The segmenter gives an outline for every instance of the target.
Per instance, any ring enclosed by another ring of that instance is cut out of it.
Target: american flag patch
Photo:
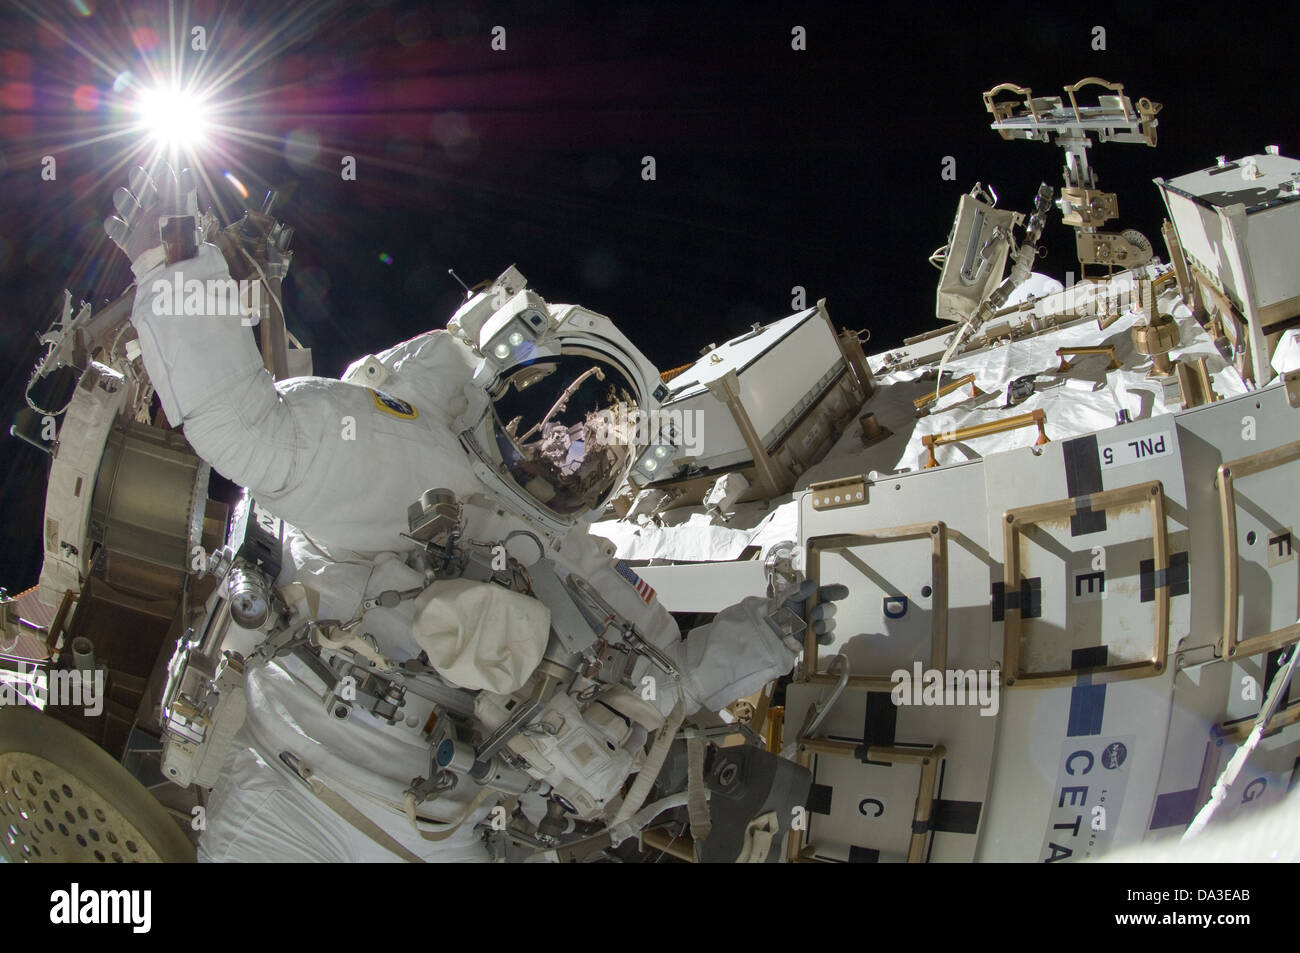
[[[636,590],[638,596],[649,605],[655,596],[655,590],[635,573],[625,561],[619,561],[615,563],[615,570]]]

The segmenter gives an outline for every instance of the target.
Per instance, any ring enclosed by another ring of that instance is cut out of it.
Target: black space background
[[[1120,193],[1120,227],[1140,227],[1163,255],[1155,175],[1174,176],[1275,143],[1292,156],[1298,150],[1293,27],[1266,8],[1125,2],[1040,10],[1032,4],[568,4],[543,1],[502,6],[374,0],[349,4],[195,3],[187,19],[209,29],[209,56],[230,62],[265,39],[254,68],[231,85],[226,98],[251,97],[224,118],[241,132],[221,137],[228,157],[209,166],[220,195],[201,190],[200,203],[237,211],[238,199],[219,176],[228,167],[259,197],[272,184],[286,197],[278,215],[298,230],[285,303],[291,328],[315,351],[317,374],[335,376],[353,359],[444,323],[461,295],[446,268],[473,284],[515,262],[548,301],[580,303],[614,318],[662,369],[689,362],[703,346],[789,312],[792,285],[827,299],[837,325],[872,329],[871,352],[934,326],[931,251],[944,242],[958,196],[978,180],[995,185],[1005,206],[1026,209],[1039,180],[1060,186],[1062,152],[1053,145],[1003,141],[988,129],[980,92],[1008,80],[1049,96],[1088,74],[1125,83],[1129,95],[1162,101],[1159,148],[1105,144],[1091,153],[1102,187]],[[35,7],[0,4],[0,66],[26,53],[35,100],[28,110],[0,95],[0,417],[0,584],[19,592],[38,578],[46,456],[6,435],[61,289],[99,299],[121,292],[130,270],[99,229],[125,173],[123,137],[79,147],[111,113],[78,111],[70,98],[76,85],[111,86],[115,72],[137,63],[130,30],[150,24],[167,44],[168,4],[50,0]],[[1061,278],[1075,266],[1072,236],[1056,217],[1049,227],[1041,270]],[[284,136],[295,129],[313,129],[321,145],[314,163],[294,167],[284,158]],[[58,180],[40,180],[40,155],[57,155]],[[341,155],[357,157],[357,181],[340,180]],[[507,52],[489,49],[494,25],[507,29]],[[656,157],[657,181],[641,181],[643,155]],[[795,24],[807,28],[807,52],[789,46]],[[1106,27],[1106,52],[1090,49],[1093,25]],[[956,158],[957,181],[940,180],[942,157]],[[175,35],[188,35],[185,6],[177,2]]]

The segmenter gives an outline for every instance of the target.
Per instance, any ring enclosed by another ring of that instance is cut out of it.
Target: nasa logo
[[[418,415],[418,411],[409,403],[384,392],[369,388],[376,407],[383,412],[402,419],[415,419]]]
[[[1108,769],[1115,769],[1121,766],[1124,762],[1127,756],[1127,750],[1125,744],[1118,742],[1114,742],[1107,746],[1103,751],[1100,759],[1103,766]]]

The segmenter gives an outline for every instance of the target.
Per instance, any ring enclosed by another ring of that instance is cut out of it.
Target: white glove
[[[118,215],[105,219],[104,228],[109,237],[130,259],[134,275],[139,278],[164,262],[172,263],[193,256],[197,245],[197,194],[191,170],[185,169],[178,173],[168,164],[151,174],[137,165],[129,177],[130,190],[119,187],[112,196]]]
[[[689,632],[682,649],[683,688],[688,697],[688,712],[700,707],[715,711],[762,688],[769,681],[789,673],[802,650],[802,638],[807,624],[811,624],[821,643],[833,640],[835,601],[846,597],[849,589],[842,585],[818,587],[807,581],[779,602],[762,596],[749,597],[717,614],[712,622]],[[810,610],[807,604],[815,593],[820,603]]]
[[[802,649],[804,634],[807,627],[811,625],[819,644],[826,645],[833,641],[834,619],[836,608],[834,602],[847,597],[849,589],[844,584],[833,584],[819,587],[810,580],[804,580],[791,595],[781,600],[768,615],[767,622],[777,634],[781,636],[786,646],[797,655]],[[809,607],[815,596],[817,605]]]

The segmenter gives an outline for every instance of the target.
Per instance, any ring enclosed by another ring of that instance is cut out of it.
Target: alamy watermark
[[[1141,282],[1135,279],[1101,282],[1081,278],[1076,280],[1075,274],[1071,271],[1066,273],[1066,279],[1061,291],[1044,295],[1043,313],[1049,317],[1065,313],[1076,313],[1082,310],[1092,310],[1116,315],[1141,310]]]
[[[78,669],[56,669],[48,672],[37,666],[24,663],[16,670],[0,670],[0,706],[23,704],[40,709],[51,707],[81,707],[86,716],[95,717],[103,713],[105,686],[104,670],[83,671]]]
[[[182,272],[176,271],[170,277],[155,279],[150,286],[152,314],[159,316],[213,316],[240,317],[247,326],[257,323],[261,313],[261,282],[256,280],[227,278],[185,279]]]
[[[119,890],[84,888],[74,881],[67,890],[56,890],[50,894],[51,908],[48,920],[55,925],[129,925],[136,934],[149,933],[151,929],[152,892],[148,889]]]
[[[1000,672],[993,670],[923,669],[921,661],[915,661],[912,670],[898,669],[891,674],[892,683],[891,698],[895,706],[980,706],[980,716],[997,716],[1000,705]]]
[[[703,411],[698,409],[659,408],[648,412],[619,402],[609,413],[601,415],[595,430],[595,440],[602,445],[637,446],[645,447],[660,444],[667,444],[676,447],[675,456],[698,456],[703,450]]]

